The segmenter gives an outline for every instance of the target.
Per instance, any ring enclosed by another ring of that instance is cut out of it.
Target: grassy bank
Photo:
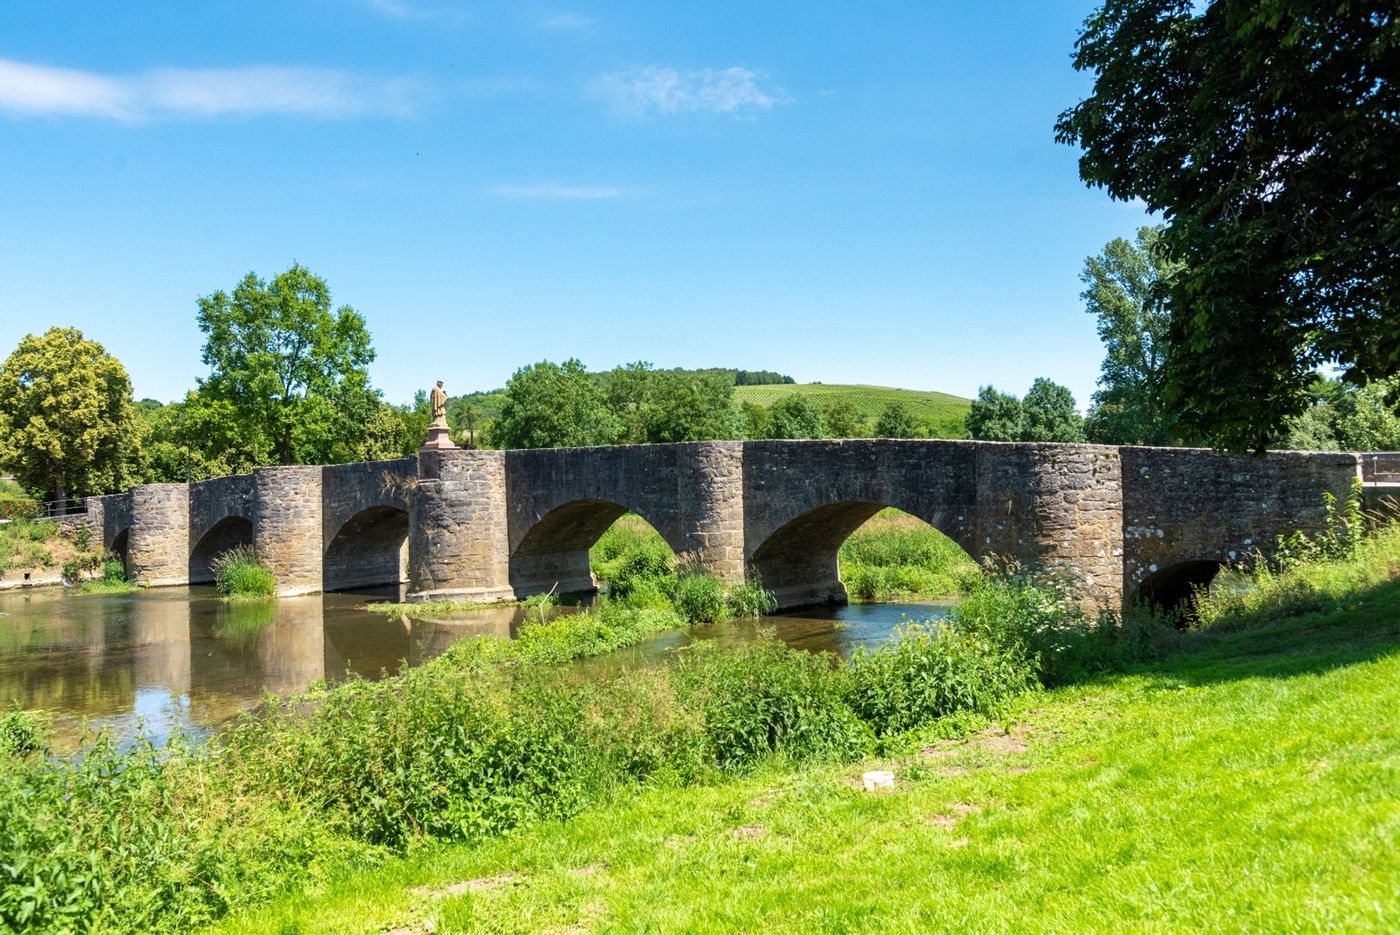
[[[958,545],[920,520],[896,510],[885,509],[846,539],[839,552],[840,572],[851,600],[860,601],[905,601],[946,597],[967,592],[977,580],[980,571],[975,561]]]
[[[1121,671],[1088,675],[1049,691],[1018,696],[993,717],[960,721],[973,732],[938,741],[937,732],[890,755],[849,765],[765,761],[756,772],[697,787],[647,790],[566,820],[548,821],[480,846],[434,846],[355,872],[225,921],[220,932],[380,932],[395,926],[440,932],[635,931],[1394,931],[1400,899],[1400,599],[1400,534],[1391,531],[1347,560],[1318,563],[1270,577],[1252,607],[1236,601],[1198,632],[1179,634],[1129,629],[1108,653]],[[858,776],[875,766],[894,769],[897,786],[883,795],[861,791]],[[1088,659],[1083,645],[1061,651],[1058,666],[1067,679],[1073,655]]]
[[[971,400],[945,393],[872,386],[812,383],[808,384],[781,384],[735,387],[735,404],[752,403],[768,407],[785,396],[802,395],[823,409],[842,403],[847,404],[871,426],[891,403],[900,403],[918,422],[927,424],[934,430],[936,438],[965,438],[967,434],[964,422]]]

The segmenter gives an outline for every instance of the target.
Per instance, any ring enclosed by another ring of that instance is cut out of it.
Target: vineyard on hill
[[[806,396],[819,407],[826,408],[841,402],[849,403],[871,425],[889,404],[897,401],[903,403],[916,420],[931,425],[935,437],[966,438],[964,419],[970,407],[970,400],[946,393],[861,385],[811,383],[803,384],[741,386],[735,387],[735,403],[741,405],[747,402],[769,407],[781,397],[797,394]]]

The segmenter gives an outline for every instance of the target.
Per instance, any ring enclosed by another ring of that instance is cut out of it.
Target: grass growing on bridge
[[[1400,532],[1391,530],[1350,559],[1320,563],[1276,576],[1288,584],[1258,606],[1233,605],[1223,628],[1159,637],[1172,652],[1046,692],[1024,695],[972,733],[940,740],[937,731],[885,757],[848,765],[769,764],[755,773],[700,787],[652,790],[566,820],[550,821],[483,845],[431,847],[226,920],[219,932],[379,932],[395,926],[455,932],[672,931],[1395,931],[1400,895],[1400,630]],[[873,795],[858,789],[861,771],[877,767],[895,770],[895,790]]]

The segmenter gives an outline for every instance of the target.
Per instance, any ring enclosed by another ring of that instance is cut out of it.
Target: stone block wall
[[[409,493],[409,579],[411,600],[429,600],[448,597],[482,601],[510,600],[515,594],[510,586],[506,491],[505,452],[454,449],[421,452],[418,457],[418,479]]]
[[[1062,574],[1088,605],[1117,607],[1122,583],[1122,509],[1123,483],[1118,448],[1084,445],[980,442],[977,454],[977,538],[971,553],[980,560],[991,556]]]
[[[129,532],[126,563],[129,578],[136,583],[151,586],[186,584],[188,576],[189,517],[188,487],[184,484],[149,484],[135,487],[130,494],[131,523]]]
[[[1120,449],[1123,478],[1123,593],[1129,602],[1143,581],[1180,563],[1195,562],[1208,566],[1247,560],[1257,551],[1268,551],[1276,537],[1296,530],[1316,531],[1323,519],[1322,494],[1329,492],[1340,498],[1346,496],[1361,467],[1355,453],[1273,452],[1262,458],[1220,454],[1197,449],[1126,447]]]
[[[258,515],[254,528],[254,544],[259,559],[266,564],[277,578],[279,595],[293,595],[317,592],[322,589],[322,468],[318,466],[261,467],[253,472]]]

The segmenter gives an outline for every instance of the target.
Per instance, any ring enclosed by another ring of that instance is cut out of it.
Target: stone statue
[[[448,397],[443,388],[443,382],[439,380],[430,392],[429,399],[432,415],[432,421],[428,427],[427,436],[422,447],[429,450],[444,450],[458,448],[450,439],[450,431],[447,419],[447,405]]]
[[[448,397],[443,388],[443,381],[439,380],[430,392],[430,402],[432,414],[432,420],[431,427],[438,428],[444,428],[448,426],[447,419],[447,405]]]

